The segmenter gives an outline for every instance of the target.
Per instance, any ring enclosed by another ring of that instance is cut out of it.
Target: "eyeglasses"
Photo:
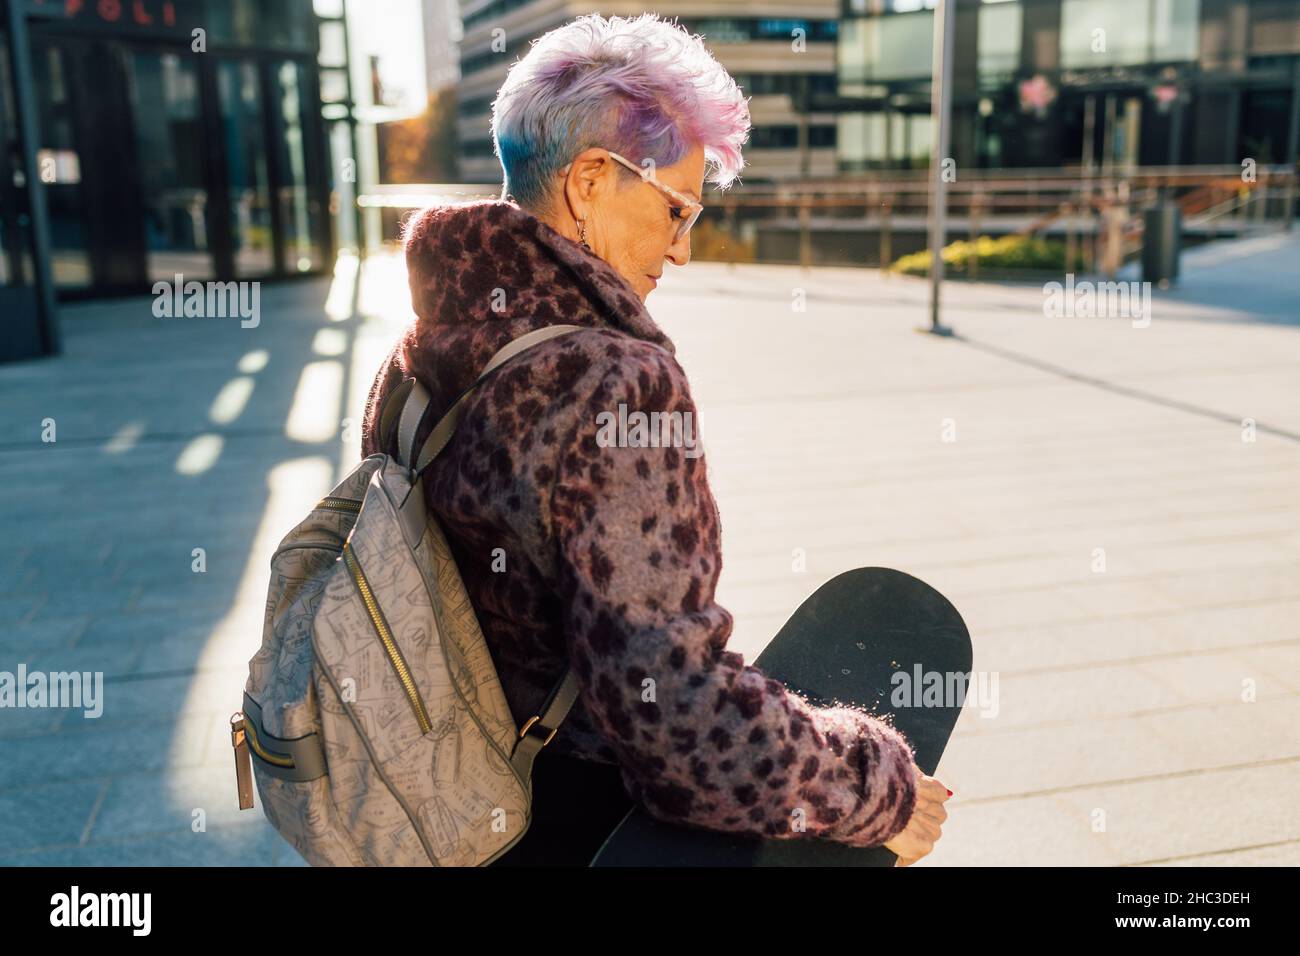
[[[674,202],[671,208],[673,218],[679,223],[674,241],[679,242],[684,239],[699,217],[704,208],[701,202],[692,199],[673,189],[657,179],[650,169],[641,167],[624,157],[612,151],[608,151],[610,157],[637,174],[644,181],[656,187]],[[567,174],[571,163],[560,170],[560,174]]]
[[[701,203],[686,196],[659,181],[649,167],[641,167],[615,152],[606,150],[612,158],[637,174],[645,182],[651,183],[677,204],[672,207],[673,217],[679,222],[674,242],[680,242],[688,233],[699,217],[704,208]]]

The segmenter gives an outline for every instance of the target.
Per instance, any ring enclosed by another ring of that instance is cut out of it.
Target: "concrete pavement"
[[[1300,864],[1300,541],[1300,316],[1295,241],[1202,251],[1176,290],[1154,296],[1145,328],[1126,317],[1048,318],[1040,286],[950,284],[946,315],[957,337],[921,335],[927,283],[860,270],[695,264],[670,271],[650,302],[691,377],[723,524],[724,566],[718,598],[738,619],[732,647],[752,659],[801,599],[842,569],[873,565],[899,567],[939,587],[964,614],[975,641],[975,668],[999,676],[997,716],[968,707],[938,775],[954,791],[943,841],[921,865]],[[245,330],[233,319],[155,319],[148,298],[66,307],[63,357],[0,367],[0,464],[9,546],[0,558],[0,669],[104,671],[106,708],[98,720],[59,710],[0,710],[0,865],[207,864],[303,865],[256,811],[236,810],[227,724],[260,636],[270,551],[310,504],[356,461],[361,403],[375,370],[409,314],[400,259],[369,260],[353,318],[349,260],[336,280],[263,287],[261,324]]]

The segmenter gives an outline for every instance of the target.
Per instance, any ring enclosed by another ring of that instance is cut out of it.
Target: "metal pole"
[[[883,274],[887,279],[890,275],[889,267],[892,262],[892,227],[891,218],[892,208],[892,199],[886,198],[882,205],[882,222],[880,258]]]
[[[800,74],[796,80],[800,109],[800,119],[798,127],[798,145],[800,157],[800,178],[807,179],[811,174],[810,147],[810,94],[807,74]]]
[[[352,79],[351,32],[347,0],[342,0],[339,19],[343,29],[344,55],[348,109],[346,121],[354,166],[353,198],[351,211],[354,225],[356,249],[358,260],[364,260],[367,255],[367,245],[365,235],[365,223],[361,207],[358,201],[360,193],[360,154],[358,146],[356,111],[356,102]]]
[[[942,250],[946,231],[946,184],[943,177],[943,162],[949,151],[951,84],[956,12],[952,0],[938,0],[934,12],[931,115],[933,129],[930,180],[929,239],[931,255],[931,277],[930,332],[937,334],[952,334],[940,321],[940,301],[943,272]]]

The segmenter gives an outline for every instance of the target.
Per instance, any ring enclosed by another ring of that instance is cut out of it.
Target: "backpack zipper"
[[[253,808],[253,789],[250,757],[248,751],[246,716],[242,711],[236,711],[231,718],[231,740],[235,761],[238,803],[240,810]]]
[[[289,768],[293,768],[296,764],[291,756],[272,752],[265,749],[258,738],[253,724],[241,710],[232,716],[232,745],[238,751],[241,746],[247,744],[263,760],[274,765]]]
[[[409,669],[383,617],[363,572],[354,554],[350,544],[345,542],[343,549],[343,558],[364,603],[373,625],[406,693],[422,732],[426,735],[432,728],[432,722],[420,697]]]
[[[237,790],[239,809],[248,809],[254,807],[252,770],[249,752],[250,747],[262,760],[277,766],[293,768],[295,763],[292,757],[269,752],[262,745],[258,739],[253,723],[243,711],[236,711],[231,717],[231,740],[235,762]]]
[[[327,496],[316,504],[315,508],[320,509],[351,513],[359,513],[362,502],[356,499],[334,496]]]
[[[340,552],[342,548],[337,539],[323,540],[318,537],[297,540],[279,547],[272,556],[273,561],[285,552],[300,549],[319,549]],[[326,510],[354,514],[358,514],[362,504],[361,500],[332,496],[328,496],[317,502],[313,510]]]

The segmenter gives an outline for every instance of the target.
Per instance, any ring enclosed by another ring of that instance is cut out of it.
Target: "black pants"
[[[550,754],[544,748],[536,757],[532,772],[534,798],[532,810],[533,822],[519,842],[491,866],[588,866],[606,839],[633,806],[623,787],[619,767]]]

